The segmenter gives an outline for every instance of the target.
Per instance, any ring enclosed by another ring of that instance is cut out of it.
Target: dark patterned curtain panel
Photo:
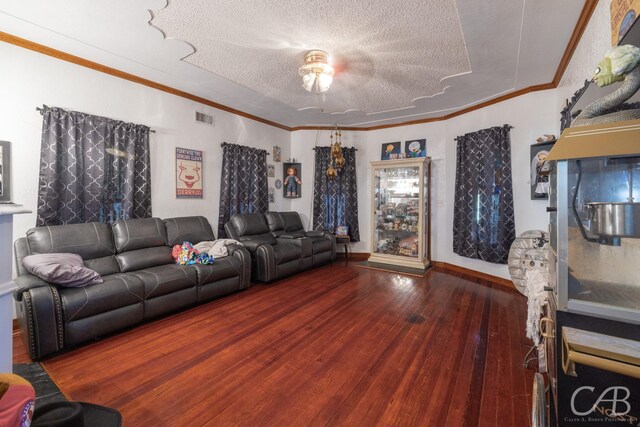
[[[43,107],[43,116],[37,226],[95,222],[111,222],[121,219],[151,217],[151,186],[149,140],[149,127],[63,109]]]
[[[227,237],[223,227],[233,214],[256,213],[262,213],[267,212],[269,207],[268,203],[267,154],[265,150],[233,144],[223,143],[223,152],[220,201],[219,211],[218,234],[221,239]]]
[[[457,149],[453,241],[454,252],[459,255],[495,263],[506,264],[510,247],[515,237],[515,230],[509,133],[512,126],[504,125],[466,134],[457,138]]]
[[[315,147],[315,167],[313,213],[313,229],[324,229],[334,232],[336,226],[341,225],[349,226],[349,235],[352,242],[359,242],[359,236],[356,169],[356,148],[342,148],[345,164],[337,178],[329,180],[325,174],[330,161],[330,147]]]

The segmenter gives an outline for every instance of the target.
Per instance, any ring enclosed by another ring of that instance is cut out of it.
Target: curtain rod
[[[238,144],[234,144],[226,142],[224,142],[219,145],[222,147],[224,147],[228,145],[237,145],[241,147],[252,148],[265,152],[267,156],[269,156],[271,155],[267,150],[263,149],[259,149],[254,147],[246,146],[242,146]]]
[[[312,148],[314,149],[312,150],[315,150],[319,148],[331,148],[327,146],[328,147],[322,146],[316,146]],[[356,151],[358,151],[358,149],[353,147],[341,147],[344,148],[352,148]]]
[[[36,111],[37,111],[42,115],[45,109],[45,108],[49,108],[45,106],[43,107],[36,107]],[[152,129],[149,129],[149,132],[152,133],[156,133],[156,131]]]
[[[501,126],[496,126],[494,127],[503,128],[508,128],[508,130],[510,130],[514,128],[514,126],[507,124],[505,124]],[[454,137],[454,141],[458,141],[460,137],[456,137],[455,139]],[[491,129],[490,127],[489,129]],[[466,133],[465,135],[467,135]]]

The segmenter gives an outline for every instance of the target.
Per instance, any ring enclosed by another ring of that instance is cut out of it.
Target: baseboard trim
[[[517,289],[511,280],[506,279],[496,276],[463,267],[457,265],[444,262],[434,261],[433,260],[432,264],[434,268],[445,270],[453,271],[464,275],[483,280],[487,281],[499,286],[511,289],[512,290],[517,291]]]
[[[431,267],[438,269],[452,271],[470,277],[490,282],[491,283],[518,292],[512,281],[496,276],[463,267],[457,265],[439,261],[431,261]],[[351,261],[366,261],[370,257],[370,253],[354,252],[356,253],[349,253],[348,260]],[[337,259],[344,259],[346,255],[342,252],[337,252]]]
[[[349,252],[347,259],[350,261],[367,261],[370,255],[369,253],[352,252]],[[345,255],[344,252],[337,251],[336,255],[338,259],[345,259]]]

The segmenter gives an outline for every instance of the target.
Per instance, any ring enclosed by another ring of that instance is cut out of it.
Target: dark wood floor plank
[[[358,268],[347,262],[338,262],[267,285],[255,285],[250,289],[100,340],[43,362],[62,391],[72,399],[92,402],[117,408],[124,415],[125,425],[175,426],[180,425],[266,425],[397,426],[528,425],[532,371],[526,371],[520,363],[527,348],[523,327],[526,310],[524,297],[482,281],[443,271],[430,271],[422,278]],[[13,339],[17,362],[26,358],[17,336]]]

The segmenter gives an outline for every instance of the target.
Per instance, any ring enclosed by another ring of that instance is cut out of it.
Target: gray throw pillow
[[[103,282],[99,273],[84,266],[82,258],[79,255],[70,253],[52,253],[50,254],[40,254],[27,256],[23,260],[23,266],[32,274],[49,283],[67,287],[79,287]]]

